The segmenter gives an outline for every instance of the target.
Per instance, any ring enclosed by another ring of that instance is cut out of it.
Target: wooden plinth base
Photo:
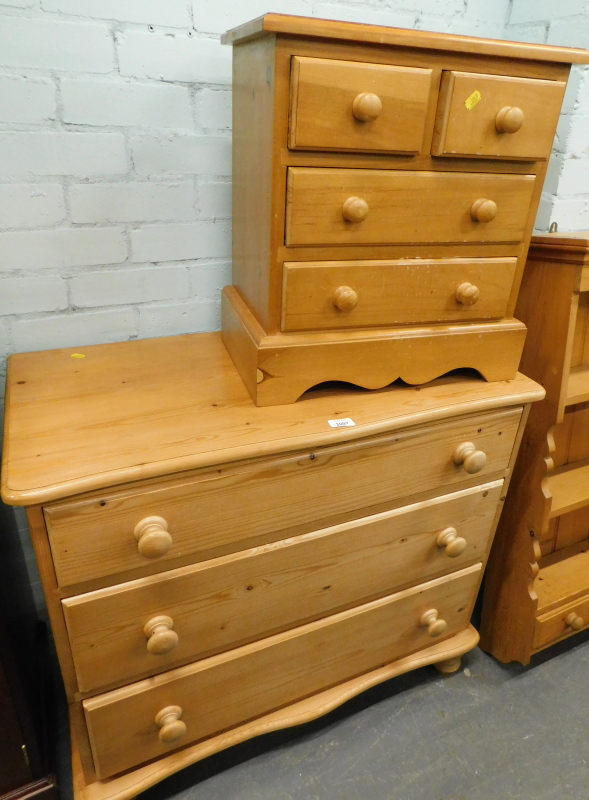
[[[293,403],[309,388],[325,381],[344,381],[369,389],[383,388],[399,378],[410,384],[426,383],[454,369],[474,368],[488,381],[512,380],[516,375],[527,329],[521,322],[511,319],[480,323],[328,332],[267,335],[247,307],[234,287],[226,287],[223,292],[223,341],[256,405],[267,406]]]
[[[74,800],[128,800],[182,769],[215,753],[254,737],[277,730],[296,726],[320,717],[362,692],[388,679],[426,665],[458,659],[477,645],[480,635],[470,626],[465,630],[444,641],[366,674],[362,675],[250,722],[239,727],[108,780],[86,783],[78,754],[75,729],[72,725],[72,758],[74,789]]]

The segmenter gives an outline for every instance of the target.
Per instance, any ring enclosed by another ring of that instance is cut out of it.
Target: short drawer
[[[515,258],[457,259],[407,259],[391,261],[319,262],[284,263],[283,319],[282,330],[287,331],[312,330],[368,326],[400,325],[427,322],[454,322],[500,318],[505,315],[517,262]]]
[[[566,86],[565,82],[447,71],[443,76],[437,120],[432,149],[435,156],[459,156],[463,155],[534,160],[544,160],[549,157]]]
[[[198,561],[316,529],[320,520],[327,521],[343,514],[362,516],[361,509],[380,504],[392,504],[396,499],[438,488],[459,488],[461,482],[474,477],[465,470],[476,466],[479,479],[506,469],[523,409],[517,408],[405,430],[392,435],[299,453],[289,458],[266,460],[245,467],[222,468],[174,483],[141,487],[134,491],[106,493],[91,499],[56,503],[44,509],[58,582],[63,586],[107,576],[116,583],[115,576],[128,570],[167,569],[172,559]],[[486,455],[486,463],[455,464],[454,453],[462,442],[471,442]],[[149,523],[156,516],[161,522]]]
[[[98,778],[105,778],[145,761],[167,754],[171,750],[228,729],[340,682],[386,664],[459,632],[467,628],[482,566],[477,564],[462,571],[263,640],[83,702]],[[431,635],[445,626],[422,619],[430,611],[447,625],[434,640]],[[162,711],[176,706],[176,712],[164,723]],[[179,714],[183,725],[179,725],[172,720]]]
[[[178,664],[223,651],[356,604],[464,567],[471,562],[485,559],[503,480],[449,495],[227,556],[62,601],[80,690],[87,691],[164,671]]]
[[[553,642],[586,628],[589,624],[589,597],[585,596],[571,603],[564,605],[553,611],[537,617],[534,635],[533,648],[540,649]]]
[[[425,69],[294,56],[292,60],[289,147],[293,149],[331,150],[339,151],[420,152],[423,143],[426,119],[432,88],[432,70]]]
[[[286,228],[286,242],[288,246],[311,245],[350,245],[441,242],[519,242],[523,235],[536,178],[532,175],[508,175],[420,171],[310,168],[294,167],[288,170],[288,186]]]

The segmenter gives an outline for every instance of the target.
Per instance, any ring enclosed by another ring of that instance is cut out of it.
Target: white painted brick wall
[[[44,132],[23,132],[0,133],[0,177],[35,177],[52,175],[65,177],[73,175],[81,177],[120,174],[126,173],[129,168],[126,154],[124,137],[117,133],[87,133],[42,131]]]
[[[145,84],[108,80],[96,81],[64,79],[61,83],[61,95],[63,107],[63,119],[65,123],[99,126],[132,126],[152,128],[193,128],[193,117],[190,101],[190,91],[187,87],[164,84]]]
[[[148,32],[132,30],[117,35],[118,51],[121,75],[139,78],[150,78],[159,80],[198,83],[231,84],[231,49],[221,45],[217,39],[197,38],[192,30],[180,31],[171,35],[161,31]]]
[[[75,312],[63,315],[59,314],[36,318],[24,316],[17,318],[12,327],[12,344],[17,353],[45,349],[80,347],[98,342],[106,343],[124,340],[135,337],[137,330],[133,308],[124,309],[113,309],[90,312]]]
[[[190,276],[186,267],[182,266],[167,267],[159,264],[157,268],[122,269],[106,272],[95,272],[74,276],[71,282],[72,301],[75,307],[97,307],[115,305],[128,305],[133,303],[176,299],[181,300],[188,296],[190,285]]]
[[[148,225],[135,230],[131,233],[132,259],[134,262],[184,260],[203,258],[226,257],[231,253],[230,226],[227,221],[199,221],[189,224]]]
[[[76,184],[71,186],[69,193],[69,202],[72,221],[76,223],[106,223],[180,220],[189,220],[194,217],[195,197],[195,189],[193,181],[185,181],[173,183],[144,182]]]
[[[66,215],[63,185],[57,182],[48,184],[44,183],[28,184],[0,184],[0,218],[3,229],[24,228],[41,228],[50,227],[64,220]]]
[[[42,124],[55,120],[57,116],[56,93],[55,83],[46,79],[37,80],[16,75],[0,75],[0,122],[17,123],[35,123]]]
[[[0,279],[0,315],[27,314],[33,312],[62,311],[68,307],[68,295],[66,281],[60,277],[14,278]]]
[[[114,45],[112,36],[108,26],[104,24],[91,24],[45,19],[29,19],[21,17],[3,17],[0,27],[0,66],[34,68],[44,70],[55,70],[71,72],[108,73],[112,71],[114,64]]]
[[[559,230],[581,230],[589,228],[589,82],[587,78],[587,67],[573,66],[563,104],[554,144],[554,151],[557,155],[551,162],[536,222],[536,230],[546,231],[552,222],[557,222]],[[550,0],[514,0],[505,32],[506,38],[534,42],[589,48],[589,6],[586,0],[570,0],[556,5]]]
[[[143,175],[166,174],[177,174],[220,175],[227,176],[231,174],[231,142],[229,137],[176,134],[149,136],[132,138],[131,143],[133,163],[138,174]]]
[[[41,0],[42,9],[49,12],[57,12],[84,18],[91,18],[152,24],[170,27],[182,27],[191,25],[191,18],[189,10],[189,4],[184,0]]]
[[[4,232],[0,234],[0,272],[20,270],[26,273],[33,265],[36,271],[41,268],[64,268],[71,272],[70,268],[86,266],[123,263],[127,257],[127,242],[124,229],[118,227],[84,228],[80,227],[49,230]]]

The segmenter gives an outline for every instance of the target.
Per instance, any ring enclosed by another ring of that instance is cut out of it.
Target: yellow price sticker
[[[466,110],[470,110],[479,103],[482,98],[482,96],[479,90],[475,90],[465,101]]]

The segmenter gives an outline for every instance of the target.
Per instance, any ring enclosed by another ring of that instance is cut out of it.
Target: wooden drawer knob
[[[585,624],[585,620],[574,612],[569,613],[565,619],[565,624],[573,630],[577,631],[583,628]]]
[[[445,632],[447,628],[447,624],[445,620],[438,618],[438,611],[435,609],[431,609],[423,613],[420,619],[420,626],[427,627],[429,636],[436,637]]]
[[[179,639],[177,633],[173,629],[173,620],[170,616],[161,615],[153,618],[146,623],[143,629],[145,635],[147,639],[147,649],[149,653],[156,655],[164,655],[170,653],[178,644]]]
[[[487,458],[486,454],[482,450],[477,450],[474,444],[470,442],[463,442],[455,450],[453,456],[454,463],[457,465],[462,465],[464,470],[470,474],[474,474],[480,472],[485,466]]]
[[[463,553],[467,546],[467,541],[463,538],[458,536],[456,529],[452,527],[448,527],[439,533],[436,540],[438,547],[445,548],[445,553],[448,557],[453,558],[457,557]]]
[[[155,720],[156,725],[160,728],[159,735],[159,741],[165,744],[170,744],[176,742],[184,736],[186,732],[186,724],[180,720],[182,713],[182,708],[178,706],[168,706],[157,713]]]
[[[361,122],[365,122],[372,121],[378,117],[382,111],[382,103],[380,99],[375,93],[364,92],[357,95],[354,99],[352,109],[354,117]]]
[[[460,304],[469,306],[475,304],[479,298],[480,294],[478,287],[465,281],[457,287],[455,295],[456,299]]]
[[[362,221],[367,217],[369,209],[366,201],[358,197],[353,196],[348,198],[343,204],[342,211],[344,217],[348,222],[358,223]]]
[[[357,292],[349,286],[340,286],[333,292],[333,303],[340,311],[351,311],[356,307],[359,298]]]
[[[160,557],[166,554],[169,550],[172,544],[172,538],[167,529],[168,528],[166,520],[157,516],[152,516],[141,520],[134,529],[134,535],[138,543],[138,548],[139,552],[143,557],[151,559]]]
[[[501,133],[514,133],[520,130],[524,121],[524,115],[522,109],[518,107],[505,106],[496,114],[495,124],[497,131]]]
[[[484,223],[491,222],[495,217],[497,213],[497,206],[495,202],[489,199],[479,198],[472,204],[470,212],[473,220]]]

